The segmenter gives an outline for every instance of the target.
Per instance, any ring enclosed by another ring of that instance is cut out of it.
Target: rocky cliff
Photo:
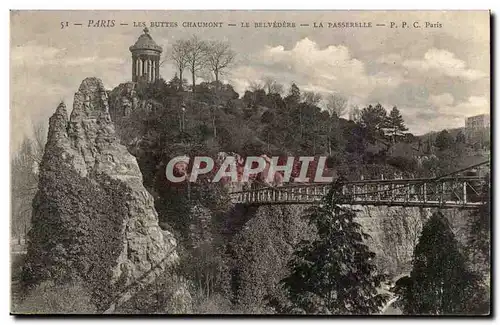
[[[397,277],[410,272],[413,254],[413,251],[418,241],[422,227],[425,222],[431,213],[430,209],[394,207],[352,206],[357,212],[357,221],[362,225],[363,229],[371,237],[366,241],[371,250],[376,253],[375,261],[379,269],[392,277]]]
[[[172,234],[160,228],[152,196],[144,189],[142,176],[135,158],[120,144],[110,117],[107,93],[99,79],[87,78],[81,84],[74,97],[73,109],[69,118],[64,104],[60,104],[50,120],[48,138],[41,167],[38,192],[34,201],[33,226],[29,236],[27,263],[24,274],[25,281],[32,285],[46,280],[65,281],[81,281],[86,283],[93,295],[93,299],[99,310],[111,312],[145,285],[153,281],[177,262],[176,242]],[[189,311],[190,297],[182,281],[173,281],[178,284],[173,295],[176,306],[180,306],[178,312]]]
[[[470,212],[457,209],[447,209],[441,210],[433,208],[397,207],[354,206],[353,208],[359,211],[357,220],[362,226],[364,231],[368,233],[371,238],[367,241],[371,250],[376,253],[376,261],[378,268],[393,277],[397,277],[409,273],[412,267],[413,251],[419,239],[422,227],[434,212],[441,211],[448,219],[457,239],[462,245],[466,245],[466,235],[465,231]]]

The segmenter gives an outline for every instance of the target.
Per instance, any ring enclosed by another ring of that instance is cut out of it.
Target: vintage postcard
[[[67,314],[358,315],[491,315],[490,143],[490,11],[35,11],[11,10],[10,17],[11,313],[15,315]]]

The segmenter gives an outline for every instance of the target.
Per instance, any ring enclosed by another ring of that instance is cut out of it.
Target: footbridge
[[[485,181],[485,172],[489,173],[489,160],[436,178],[388,179],[362,180],[345,182],[342,186],[342,197],[339,203],[350,205],[391,206],[433,208],[452,208],[475,209],[484,204],[482,198],[483,186],[490,186],[490,182]],[[331,189],[332,184],[295,184],[277,187],[266,187],[230,193],[231,202],[248,205],[308,204],[318,203]]]

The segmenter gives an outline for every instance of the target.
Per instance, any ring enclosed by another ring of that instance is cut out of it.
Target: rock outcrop
[[[98,78],[87,78],[81,84],[74,97],[73,109],[69,118],[64,104],[60,104],[50,121],[48,139],[40,171],[39,189],[33,205],[33,229],[30,233],[25,280],[34,284],[50,279],[58,281],[77,278],[88,284],[94,295],[94,300],[101,311],[113,312],[115,308],[131,297],[145,285],[152,282],[178,261],[176,242],[172,234],[160,228],[152,196],[144,189],[142,176],[136,160],[119,141],[110,117],[107,92]],[[177,306],[181,300],[183,306],[179,312],[189,311],[190,297],[185,286],[180,283],[175,294]]]
[[[371,236],[367,240],[367,244],[376,255],[375,259],[378,269],[391,276],[396,278],[402,275],[410,272],[413,254],[413,251],[418,241],[422,226],[429,217],[431,213],[430,209],[395,207],[365,206],[353,206],[354,209],[358,211],[356,221],[362,225],[364,231]]]
[[[412,269],[413,251],[419,240],[422,227],[434,212],[441,211],[448,220],[458,241],[465,245],[467,236],[463,233],[466,227],[466,221],[470,212],[462,210],[454,209],[441,210],[434,208],[400,207],[365,206],[352,206],[358,211],[357,216],[357,220],[362,226],[364,231],[370,235],[367,243],[371,250],[376,253],[375,261],[379,269],[395,278],[408,274]]]
[[[130,116],[134,112],[139,111],[142,113],[149,113],[162,108],[161,104],[152,99],[140,99],[138,92],[140,87],[137,83],[131,82],[127,82],[119,85],[112,90],[109,95],[110,111],[110,115],[114,122],[122,118]]]

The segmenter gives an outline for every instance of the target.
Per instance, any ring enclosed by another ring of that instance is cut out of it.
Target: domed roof
[[[156,51],[161,53],[162,52],[162,48],[156,44],[156,43],[152,38],[147,27],[143,29],[144,33],[144,34],[140,35],[138,39],[134,45],[130,46],[130,51],[143,50],[151,50]]]

